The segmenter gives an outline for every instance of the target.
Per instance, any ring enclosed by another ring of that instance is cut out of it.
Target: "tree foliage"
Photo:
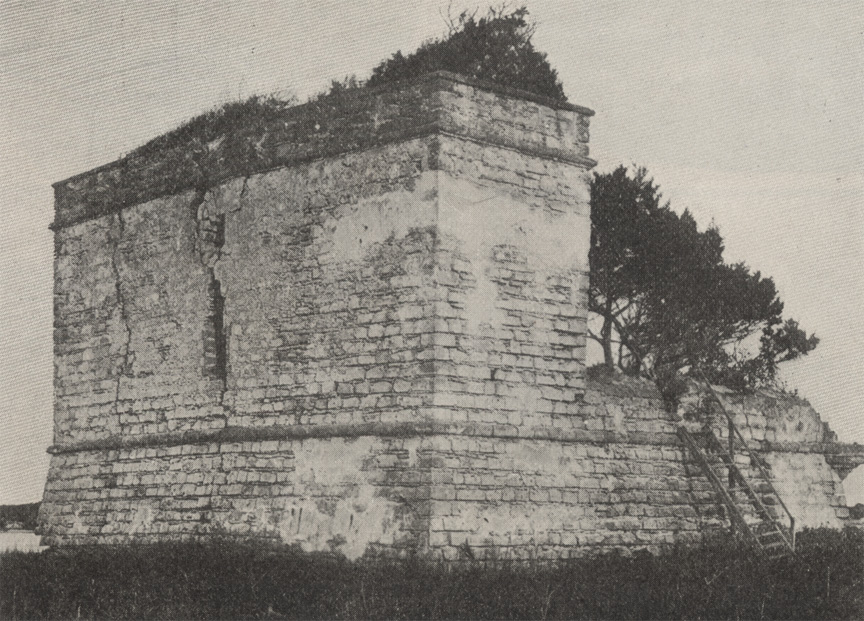
[[[609,174],[595,174],[591,186],[592,227],[591,231],[589,309],[602,319],[600,331],[590,335],[602,345],[607,367],[618,365],[627,374],[652,376],[671,399],[680,389],[679,372],[697,366],[713,381],[738,389],[772,383],[779,363],[805,355],[819,343],[815,336],[808,336],[794,320],[783,320],[783,306],[773,281],[741,263],[730,264],[723,261],[724,242],[716,226],[700,231],[688,210],[678,215],[662,199],[659,188],[641,167],[632,174],[621,165]],[[761,332],[758,352],[750,354],[745,342]]]
[[[463,12],[454,20],[450,20],[448,33],[445,37],[425,42],[414,52],[406,56],[399,51],[375,67],[367,84],[371,86],[393,82],[440,70],[445,70],[521,89],[562,102],[567,100],[555,69],[550,66],[546,54],[535,50],[532,42],[535,26],[528,19],[528,10],[523,6],[510,11],[506,7],[490,8],[485,16],[477,18],[476,13]]]

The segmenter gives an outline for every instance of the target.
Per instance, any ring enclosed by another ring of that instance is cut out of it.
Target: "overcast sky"
[[[788,384],[806,396],[844,441],[864,442],[864,172],[864,11],[860,0],[844,2],[629,2],[530,0],[526,3],[538,24],[534,45],[547,52],[572,102],[594,108],[590,149],[602,172],[631,162],[646,166],[676,210],[690,209],[703,226],[715,221],[725,238],[728,259],[741,260],[775,279],[789,315],[822,339],[818,349],[786,372]],[[32,2],[0,2],[0,291],[0,504],[36,501],[41,497],[52,425],[52,222],[52,183],[110,161],[214,105],[260,93],[295,94],[302,99],[346,75],[367,76],[372,66],[399,49],[406,53],[444,31],[448,0],[217,2],[185,0],[126,2]],[[453,0],[451,13],[484,4]]]

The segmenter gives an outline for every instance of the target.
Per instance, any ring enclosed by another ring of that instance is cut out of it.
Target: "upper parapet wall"
[[[225,180],[302,162],[436,133],[452,134],[590,168],[596,164],[588,155],[590,109],[559,102],[522,91],[445,72],[436,72],[408,82],[380,88],[345,91],[287,109],[282,117],[254,129],[243,128],[248,155],[240,162],[227,158],[220,139],[205,145],[184,144],[163,149],[138,149],[122,159],[55,184],[55,228],[62,228],[159,197],[193,189],[205,189]]]

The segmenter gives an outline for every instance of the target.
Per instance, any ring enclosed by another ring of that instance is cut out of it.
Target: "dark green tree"
[[[623,165],[608,174],[594,174],[591,190],[592,223],[590,261],[589,310],[601,316],[600,332],[589,334],[603,346],[605,366],[617,366],[628,374],[652,377],[671,400],[680,388],[680,371],[699,368],[714,382],[740,389],[773,383],[779,363],[807,354],[819,343],[815,336],[808,336],[794,320],[783,320],[783,306],[772,280],[752,271],[743,263],[729,264],[723,260],[723,239],[714,225],[701,232],[691,214],[686,210],[679,216],[662,200],[658,187],[641,167],[632,174]],[[757,353],[750,353],[745,342],[762,332]]]
[[[660,195],[656,186],[646,176],[645,169],[638,169],[631,179],[625,167],[621,166],[611,173],[603,175],[595,174],[591,187],[591,223],[589,310],[600,315],[603,321],[599,334],[590,334],[603,348],[605,365],[611,369],[615,366],[616,354],[613,350],[614,336],[618,336],[617,360],[626,369],[625,355],[632,360],[631,366],[644,356],[639,343],[630,340],[626,326],[637,326],[642,320],[642,308],[639,302],[644,292],[645,285],[651,278],[651,258],[655,253],[648,247],[655,239],[642,230],[644,226],[654,223],[669,206],[660,206]],[[634,369],[637,373],[641,363]]]
[[[562,102],[567,100],[556,72],[549,64],[546,54],[535,50],[532,41],[535,25],[528,21],[528,10],[523,6],[510,11],[506,7],[490,8],[485,16],[477,18],[475,13],[462,12],[455,20],[450,20],[449,31],[446,36],[426,42],[414,52],[406,56],[399,51],[375,67],[367,84],[371,86],[393,82],[440,70],[444,70],[521,89]]]

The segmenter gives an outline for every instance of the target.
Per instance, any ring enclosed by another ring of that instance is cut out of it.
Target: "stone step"
[[[756,534],[761,542],[780,541],[778,542],[785,543],[785,537],[779,530],[773,529],[770,531]]]

